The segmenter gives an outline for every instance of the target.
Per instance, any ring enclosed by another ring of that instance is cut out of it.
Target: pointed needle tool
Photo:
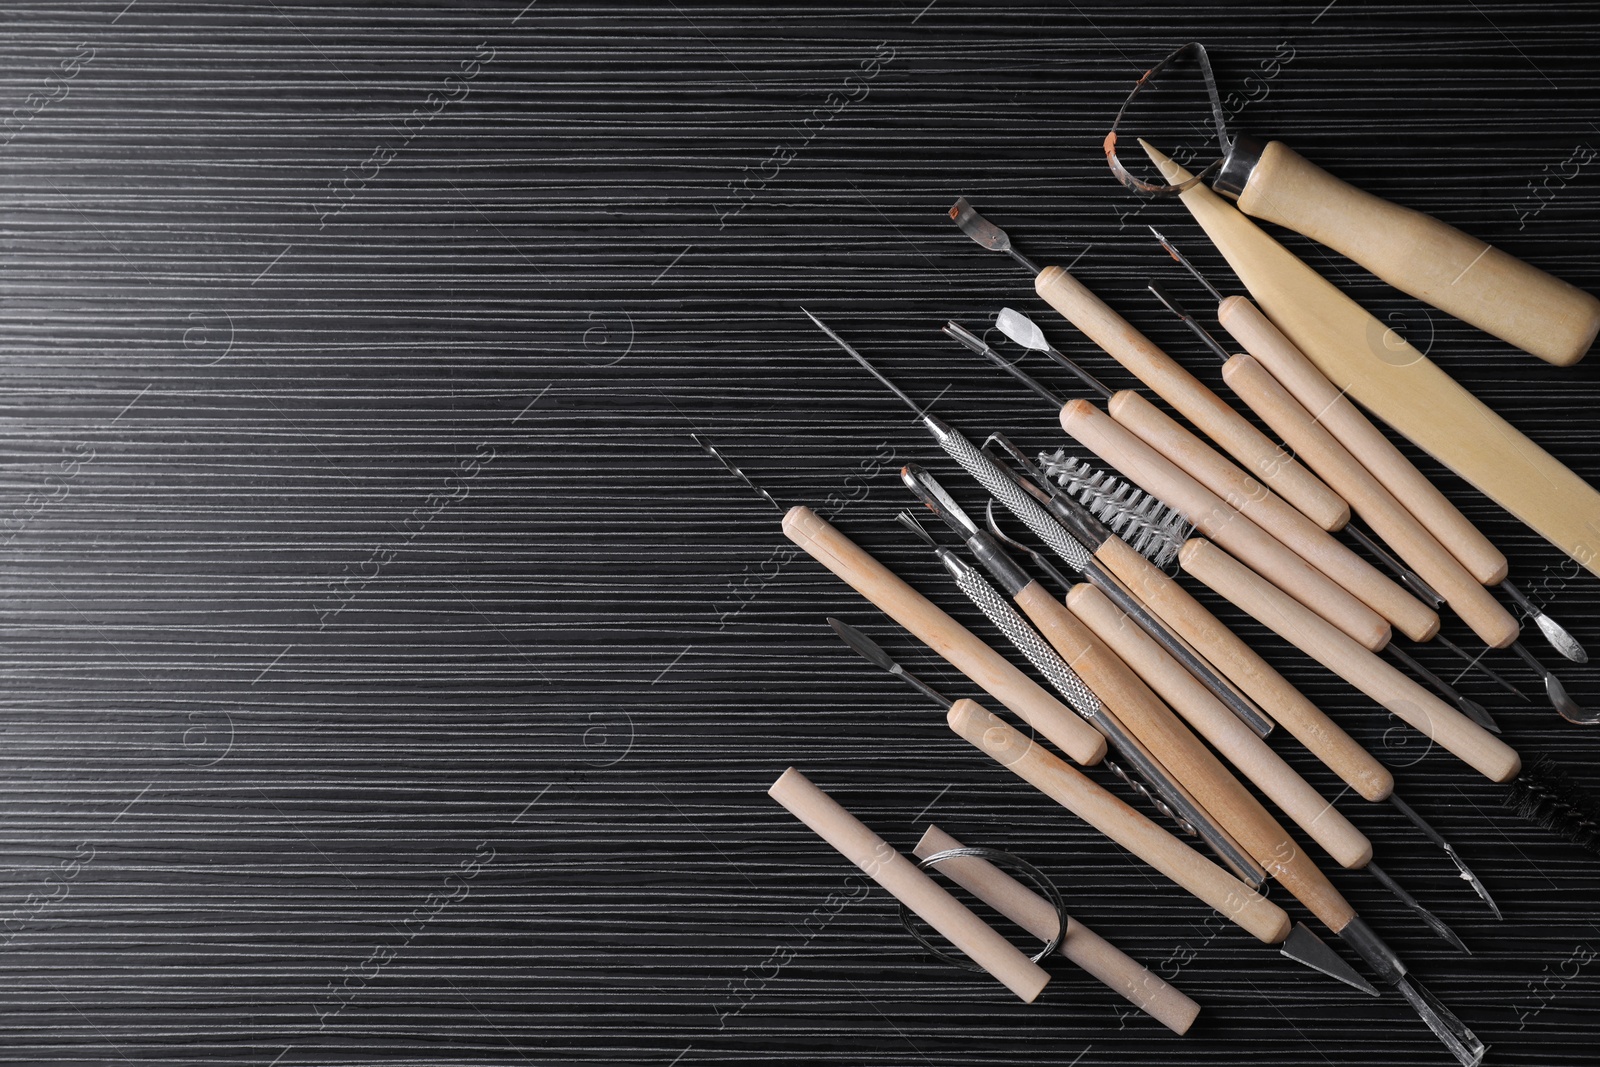
[[[717,449],[714,445],[696,433],[690,435],[695,442],[739,481],[763,498],[782,514],[788,510],[781,505],[764,489],[757,485],[739,468],[728,461]]]
[[[1376,998],[1380,992],[1305,925],[1297,921],[1277,945],[1280,953],[1346,985]],[[829,622],[846,644],[870,662],[904,680],[939,706],[948,710],[960,702],[952,702],[899,665],[885,650],[852,626],[831,618]],[[1095,818],[1093,810],[1081,805],[1068,805],[1098,831],[1127,848],[1147,864],[1155,858],[1151,852],[1123,834],[1111,823]],[[1062,764],[1058,769],[1081,789],[1092,795],[1110,799],[1099,786]],[[1148,835],[1172,836],[1139,813],[1130,809],[1122,818],[1122,823],[1132,822],[1143,827]],[[1190,855],[1201,864],[1211,862],[1190,851]],[[1195,890],[1187,882],[1173,878],[1184,889]],[[1190,849],[1186,844],[1174,840],[1170,843],[1180,849]]]
[[[1314,412],[1316,421],[1395,502],[1406,501],[1403,507],[1436,543],[1463,566],[1468,558],[1481,561],[1467,569],[1476,582],[1501,588],[1529,614],[1547,640],[1562,656],[1579,663],[1588,661],[1584,650],[1568,631],[1533,605],[1505,577],[1505,558],[1440,492],[1301,351],[1270,323],[1255,305],[1242,295],[1225,296],[1169,241],[1152,227],[1151,231],[1166,252],[1218,300],[1217,319],[1273,377],[1278,380],[1306,412]]]
[[[1487,904],[1497,919],[1504,919],[1498,906],[1482,882],[1460,857],[1452,845],[1413,808],[1396,793],[1390,793],[1389,802],[1434,843],[1445,851],[1460,873],[1461,878],[1469,883],[1478,896]]]

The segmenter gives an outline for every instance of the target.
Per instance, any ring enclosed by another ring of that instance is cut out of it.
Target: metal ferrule
[[[1085,507],[1058,491],[1047,486],[1050,512],[1073,536],[1087,547],[1091,553],[1116,535]]]
[[[1001,591],[1013,598],[1031,583],[1032,579],[1024,569],[1006,553],[993,536],[986,531],[979,531],[965,542],[974,556],[1000,587]]]
[[[973,568],[958,557],[952,549],[935,545],[931,549],[953,578],[960,585],[971,577],[977,577],[982,580]]]
[[[1267,142],[1248,134],[1239,133],[1234,135],[1233,142],[1213,182],[1214,190],[1233,199],[1237,198],[1243,191],[1266,146]]]
[[[1353,917],[1338,933],[1368,965],[1383,982],[1392,985],[1398,983],[1408,972],[1404,963],[1360,917]]]

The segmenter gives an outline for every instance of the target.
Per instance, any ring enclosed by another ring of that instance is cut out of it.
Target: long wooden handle
[[[1321,482],[1063,268],[1047,266],[1035,279],[1036,293],[1148,387],[1238,460],[1244,467],[1325,528],[1334,530],[1348,521],[1349,507]]]
[[[1066,601],[1071,610],[1163,699],[1288,817],[1345,868],[1363,868],[1372,858],[1371,842],[1270,747],[1108,599],[1100,590],[1084,583],[1073,588]]]
[[[1270,944],[1281,943],[1290,934],[1290,919],[1283,910],[1162,828],[1000,719],[970,700],[958,700],[947,715],[950,726],[958,734],[1119,845],[1259,939]]]
[[[1050,975],[936,883],[914,863],[904,857],[792,766],[769,788],[769,794],[827,842],[1024,1001],[1031,1003],[1049,982]]]
[[[1440,621],[1437,614],[1322,528],[1137,393],[1126,389],[1112,396],[1107,406],[1110,416],[1236,510],[1245,515],[1413,640],[1426,642],[1438,632]]]
[[[1120,539],[1112,538],[1096,550],[1096,558],[1171,628],[1192,645],[1262,709],[1361,796],[1370,801],[1386,800],[1395,787],[1392,773],[1177,583]]]
[[[1332,434],[1480,583],[1491,587],[1506,578],[1508,560],[1402,452],[1246,297],[1229,295],[1218,307],[1219,323],[1287,389],[1312,416]]]
[[[787,537],[1018,716],[1031,725],[1080,765],[1099,763],[1107,751],[1104,737],[966,628],[911,587],[829,523],[804,506],[793,507],[783,518],[783,530]]]
[[[1186,1033],[1201,1010],[1198,1004],[1070,916],[1058,952],[1108,987],[1179,1035]],[[1041,940],[1049,941],[1060,927],[1055,909],[1046,899],[982,857],[952,857],[939,863],[936,869]],[[920,858],[965,846],[936,826],[929,826],[913,851]]]
[[[1237,200],[1240,211],[1288,227],[1349,257],[1389,284],[1554,365],[1568,366],[1582,359],[1600,329],[1600,299],[1421,212],[1399,206],[1350,186],[1275,140],[1267,144]]]
[[[1448,603],[1485,643],[1494,648],[1505,648],[1520,635],[1518,621],[1448,552],[1397,499],[1366,470],[1262,365],[1249,355],[1234,355],[1223,367],[1224,380],[1299,456],[1339,491],[1379,537]]]
[[[1150,688],[1085,626],[1034,582],[1030,587],[1042,616],[1055,615],[1054,628],[1070,633],[1080,664],[1090,665],[1094,681],[1083,675],[1114,716],[1248,853],[1336,932],[1355,914],[1309,856],[1305,856],[1268,811]]]
[[[1248,217],[1199,182],[1181,194],[1183,200],[1267,315],[1335,385],[1593,572],[1600,575],[1600,493],[1525,436],[1402,339],[1256,226]],[[1157,152],[1152,155],[1169,182],[1185,181],[1189,174]]]
[[[1201,539],[1191,539],[1179,553],[1182,567],[1231,602],[1491,780],[1502,783],[1515,777],[1521,768],[1520,756],[1510,746],[1312,613],[1213,544]]]
[[[1391,639],[1391,629],[1383,618],[1262,529],[1249,518],[1228,507],[1226,503],[1087,401],[1078,398],[1063,406],[1060,423],[1069,434],[1135,484],[1186,515],[1200,531],[1241,556],[1284,589],[1370,649],[1380,649]]]

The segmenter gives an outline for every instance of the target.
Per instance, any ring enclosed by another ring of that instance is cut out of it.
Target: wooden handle
[[[1270,319],[1335,385],[1593,572],[1600,575],[1600,493],[1527,438],[1384,325],[1258,228],[1249,218],[1198,182],[1181,196]],[[1156,152],[1152,155],[1170,183],[1185,180],[1187,172]]]
[[[1241,556],[1283,588],[1368,648],[1381,649],[1392,636],[1386,620],[1237,511],[1087,401],[1079,399],[1067,403],[1060,414],[1063,428],[1097,456],[1146,491],[1185,514],[1200,531]]]
[[[1391,441],[1246,297],[1229,295],[1219,306],[1218,317],[1221,325],[1283,385],[1399,502],[1482,584],[1490,587],[1505,579],[1508,569],[1507,559]]]
[[[1447,602],[1487,645],[1504,649],[1520,635],[1518,622],[1421,524],[1409,511],[1360,464],[1262,365],[1249,355],[1234,355],[1223,367],[1223,379],[1303,460],[1333,485],[1384,542]]]
[[[1515,777],[1522,765],[1515,750],[1458,711],[1297,603],[1217,547],[1202,539],[1191,539],[1179,553],[1183,568],[1247,613],[1493,781],[1505,782]]]
[[[1565,367],[1581,360],[1600,329],[1600,299],[1421,212],[1399,206],[1351,186],[1304,159],[1279,141],[1267,143],[1237,200],[1243,213],[1288,227],[1349,257],[1389,284],[1550,363]]]
[[[1440,621],[1436,613],[1320,527],[1137,393],[1125,390],[1114,395],[1107,405],[1110,416],[1237,511],[1246,516],[1414,641],[1427,641],[1438,632]]]
[[[1068,915],[1066,932],[1057,951],[1089,974],[1179,1035],[1186,1033],[1201,1010],[1198,1004]],[[954,857],[940,862],[936,869],[1041,940],[1054,938],[1059,925],[1055,908],[1044,898],[995,865],[979,857]],[[913,851],[920,858],[965,846],[936,826],[929,826]]]
[[[769,788],[769,794],[818,835],[1024,1001],[1031,1003],[1050,980],[1050,975],[957,900],[912,862],[904,857],[792,766]]]
[[[787,537],[1009,709],[1031,725],[1080,765],[1092,765],[1104,757],[1107,743],[1102,735],[941,609],[922,596],[838,530],[804,506],[793,507],[783,518],[783,530]]]
[[[1371,842],[1276,753],[1101,592],[1088,584],[1079,584],[1068,594],[1067,605],[1164,700],[1288,817],[1345,868],[1363,868],[1372,858]]]
[[[1394,780],[1390,771],[1179,585],[1120,539],[1113,538],[1096,550],[1096,558],[1171,628],[1199,651],[1234,684],[1353,789],[1368,801],[1383,801],[1393,792]]]
[[[991,713],[969,700],[960,700],[951,709],[947,719],[955,732],[1125,849],[1259,939],[1273,945],[1286,939],[1290,930],[1289,916],[1278,907],[1212,862]]]
[[[1040,272],[1035,281],[1036,293],[1147,386],[1239,461],[1241,465],[1327,529],[1339,528],[1348,520],[1348,506],[1321,482],[1066,271],[1053,265]]]

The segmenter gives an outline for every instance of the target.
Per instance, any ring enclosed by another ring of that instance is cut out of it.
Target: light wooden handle
[[[1107,405],[1110,416],[1230,506],[1247,517],[1413,640],[1426,642],[1438,632],[1440,621],[1437,614],[1299,511],[1243,471],[1136,392],[1124,390],[1114,395]]]
[[[1219,323],[1291,393],[1306,411],[1312,414],[1482,585],[1493,586],[1506,578],[1508,560],[1402,452],[1246,297],[1229,295],[1218,307]]]
[[[1270,319],[1335,385],[1593,572],[1600,575],[1600,493],[1526,437],[1401,338],[1262,231],[1249,218],[1199,182],[1181,194],[1183,200]],[[1185,181],[1188,173],[1157,152],[1152,155],[1169,182]]]
[[[1237,200],[1240,211],[1288,227],[1349,257],[1389,284],[1550,363],[1565,367],[1581,360],[1600,329],[1600,299],[1421,212],[1399,206],[1358,189],[1333,176],[1277,141],[1268,142]]]
[[[1179,1035],[1186,1033],[1201,1010],[1198,1004],[1070,916],[1058,951],[1089,974]],[[1055,908],[1044,898],[995,865],[979,857],[954,857],[940,862],[936,869],[1041,940],[1054,938],[1059,926]],[[965,846],[936,826],[929,826],[913,851],[920,858]]]
[[[1120,539],[1112,538],[1096,550],[1096,558],[1171,628],[1204,655],[1206,659],[1347,784],[1368,801],[1381,801],[1393,793],[1394,781],[1390,771],[1179,585]]]
[[[1348,506],[1320,481],[1064,269],[1047,266],[1035,279],[1036,292],[1089,338],[1236,459],[1241,465],[1327,529],[1339,528],[1348,520]]]
[[[1372,858],[1371,842],[1276,753],[1101,592],[1088,584],[1079,584],[1068,594],[1067,605],[1170,706],[1286,815],[1344,868],[1363,868]]]
[[[1062,427],[1099,458],[1151,494],[1185,514],[1200,531],[1241,556],[1284,589],[1370,649],[1380,649],[1391,639],[1391,629],[1383,618],[1262,529],[1249,518],[1229,508],[1227,504],[1086,400],[1078,399],[1065,404],[1060,415]]]
[[[808,508],[797,505],[783,517],[783,530],[787,537],[1018,716],[1031,725],[1075,761],[1085,766],[1100,762],[1107,750],[1103,736],[941,609],[922,596],[863,549]]]
[[[1291,923],[1283,910],[1116,797],[985,709],[970,700],[956,701],[947,719],[958,734],[1122,847],[1262,941],[1276,945],[1288,937]]]
[[[1050,980],[1050,975],[958,901],[915,864],[904,857],[792,766],[769,788],[770,795],[828,843],[1024,1001],[1031,1003]]]
[[[1203,539],[1191,539],[1179,553],[1182,567],[1222,596],[1493,781],[1506,783],[1520,771],[1520,757],[1511,747],[1381,659],[1349,639],[1218,548]]]
[[[1234,355],[1223,367],[1223,379],[1303,460],[1333,485],[1384,542],[1447,602],[1487,645],[1503,649],[1519,637],[1519,623],[1421,524],[1405,507],[1366,470],[1262,365],[1249,355]]]

